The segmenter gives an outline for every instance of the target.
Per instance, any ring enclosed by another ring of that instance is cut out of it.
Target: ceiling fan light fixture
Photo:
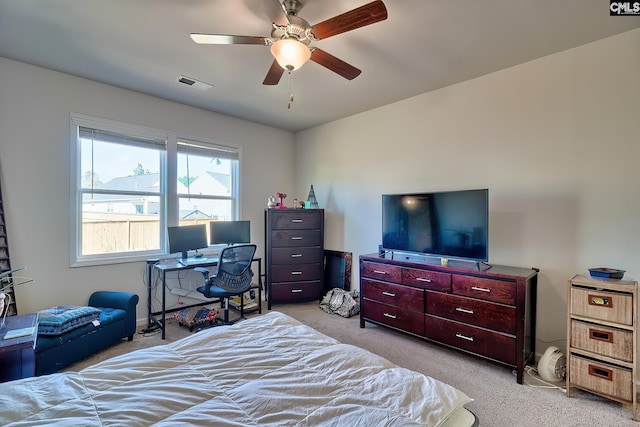
[[[299,68],[311,58],[311,50],[304,44],[292,38],[278,40],[272,44],[271,49],[272,54],[278,63],[283,69],[291,71],[295,70]]]

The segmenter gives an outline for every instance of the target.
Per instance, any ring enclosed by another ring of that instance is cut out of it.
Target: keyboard
[[[203,264],[216,263],[218,260],[218,258],[209,258],[203,257],[195,258],[197,257],[193,257],[191,258],[181,259],[177,259],[178,262],[184,266],[188,266],[199,265]]]

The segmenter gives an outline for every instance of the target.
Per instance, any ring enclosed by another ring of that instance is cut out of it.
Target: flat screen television
[[[182,259],[188,259],[188,251],[202,249],[208,246],[207,241],[206,224],[197,224],[199,225],[179,226],[168,226],[169,253],[176,253],[180,252],[182,255]]]
[[[238,221],[212,221],[209,223],[210,229],[210,244],[214,245],[217,244],[225,244],[230,245],[244,243],[250,243],[251,239],[250,234],[250,221],[244,220]]]
[[[481,262],[488,262],[488,189],[482,189],[406,194],[382,194],[382,249],[386,251],[395,251],[417,253],[438,257],[470,260]]]

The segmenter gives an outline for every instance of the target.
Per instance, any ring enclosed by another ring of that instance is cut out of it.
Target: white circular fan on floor
[[[548,347],[538,363],[537,370],[540,377],[545,380],[551,382],[555,382],[564,379],[566,370],[566,359],[560,349],[554,346]]]

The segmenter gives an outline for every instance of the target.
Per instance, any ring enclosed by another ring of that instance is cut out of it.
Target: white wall
[[[589,267],[613,267],[627,270],[626,277],[640,278],[640,145],[638,123],[640,109],[640,29],[600,41],[301,132],[296,135],[296,197],[305,197],[312,182],[321,208],[326,208],[326,247],[353,252],[355,267],[360,254],[375,252],[381,240],[381,194],[489,187],[490,195],[490,263],[539,268],[537,326],[538,338],[547,342],[566,338],[566,283],[575,273],[586,273]],[[544,351],[548,343],[538,342],[537,352]],[[358,267],[352,275],[357,287]]]
[[[252,221],[252,240],[259,244],[258,252],[263,254],[264,228],[263,214],[267,197],[277,189],[293,188],[293,170],[288,167],[274,168],[270,165],[294,164],[294,137],[292,133],[214,113],[84,79],[6,59],[0,57],[0,176],[12,267],[27,266],[24,275],[34,279],[34,283],[15,288],[19,312],[25,313],[60,304],[86,304],[89,295],[96,290],[119,290],[135,292],[141,296],[138,312],[139,320],[145,319],[147,298],[143,279],[145,262],[78,268],[69,268],[69,185],[70,113],[75,112],[147,127],[162,129],[240,146],[242,151],[241,200],[242,217]]]

